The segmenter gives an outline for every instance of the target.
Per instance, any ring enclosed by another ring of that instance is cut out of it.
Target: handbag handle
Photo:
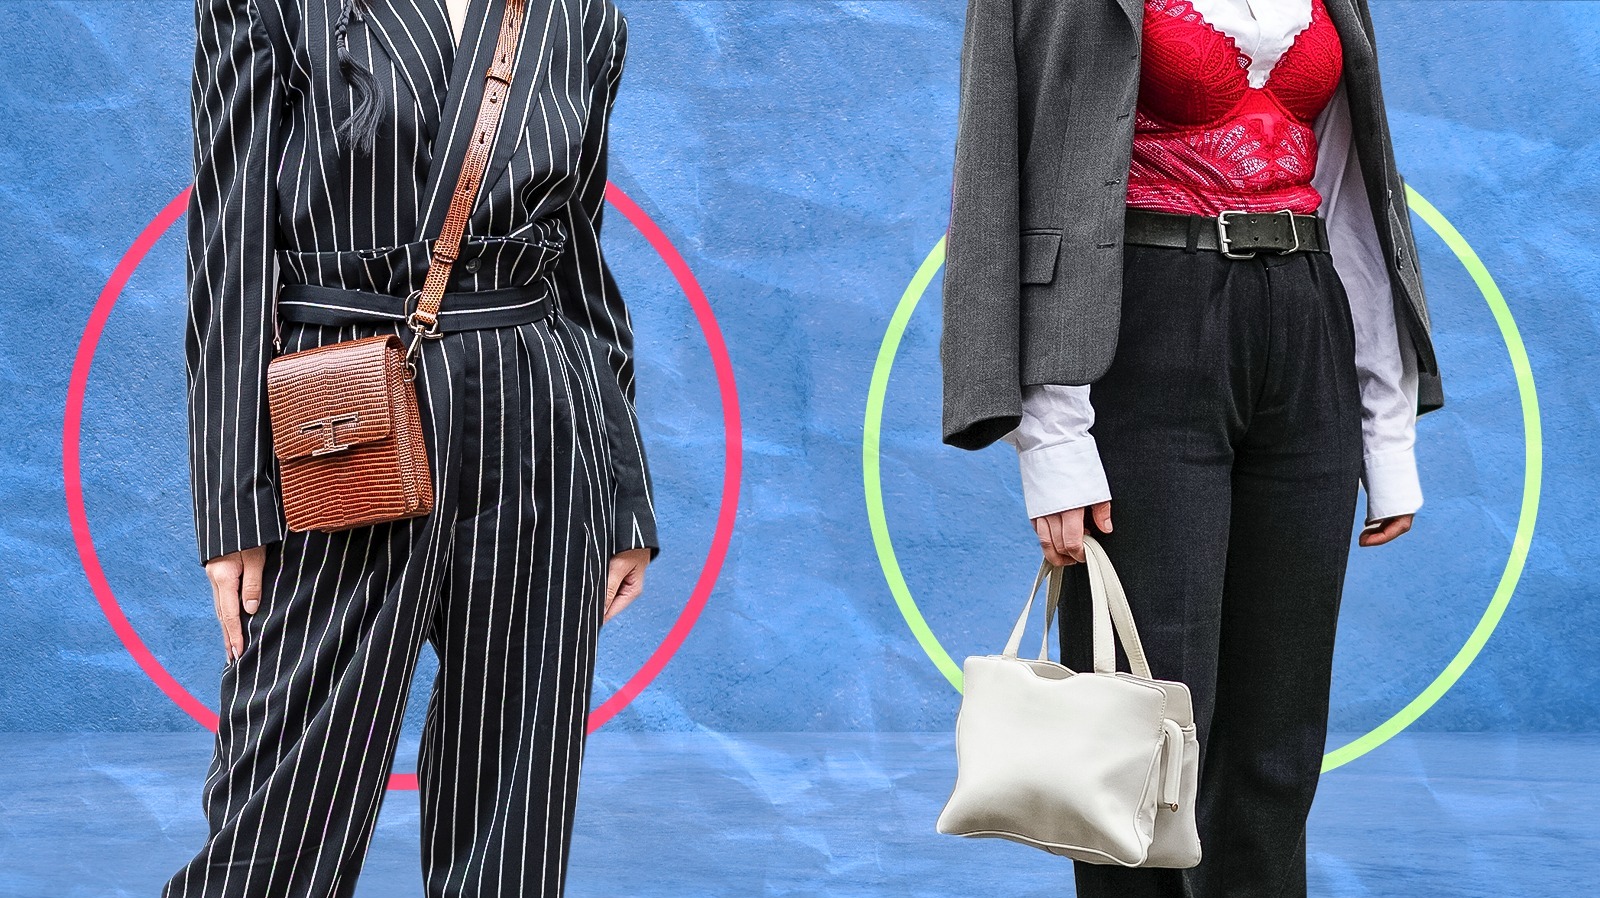
[[[1096,673],[1108,674],[1116,672],[1114,638],[1120,638],[1134,674],[1147,679],[1153,679],[1123,586],[1102,546],[1088,533],[1082,539],[1090,583],[1094,669]],[[1025,605],[1006,644],[1004,656],[1017,657],[1031,607],[1040,585],[1048,578],[1045,627],[1038,661],[1047,661],[1050,629],[1064,583],[1064,567],[1052,565],[1045,559],[1041,564]]]
[[[414,333],[407,354],[408,369],[415,375],[415,357],[422,339],[437,339],[443,336],[438,323],[438,315],[451,270],[458,253],[508,95],[519,48],[526,0],[507,0],[492,62],[485,76],[485,83],[478,113],[444,223],[432,249],[430,264],[423,287],[407,297],[408,303],[415,298],[415,304],[405,321]]]

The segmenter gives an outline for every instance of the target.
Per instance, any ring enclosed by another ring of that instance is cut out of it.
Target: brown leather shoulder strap
[[[416,332],[409,355],[413,355],[422,337],[436,338],[441,335],[437,327],[439,309],[485,169],[507,96],[519,46],[526,0],[507,0],[492,65],[486,74],[485,86],[477,118],[441,233],[434,243],[429,270],[423,287],[411,295],[417,299],[406,323]]]

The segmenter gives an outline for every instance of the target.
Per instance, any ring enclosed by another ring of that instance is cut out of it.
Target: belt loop
[[[1187,219],[1187,231],[1185,252],[1192,254],[1198,252],[1198,242],[1201,226],[1202,216],[1190,215]]]

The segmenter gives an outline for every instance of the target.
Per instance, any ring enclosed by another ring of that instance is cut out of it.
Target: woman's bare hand
[[[1083,538],[1087,512],[1092,514],[1095,525],[1101,532],[1109,533],[1112,529],[1110,504],[1109,500],[1089,505],[1031,519],[1047,561],[1058,566],[1084,562]]]
[[[623,550],[613,556],[609,563],[604,617],[603,622],[608,621],[618,614],[642,593],[644,574],[651,557],[651,549],[646,547]]]
[[[1358,537],[1358,544],[1363,547],[1381,545],[1393,540],[1411,529],[1414,514],[1404,514],[1375,521],[1366,525]]]
[[[212,587],[215,610],[222,629],[226,655],[229,662],[237,659],[244,649],[244,642],[241,613],[255,614],[259,607],[265,556],[265,547],[256,547],[213,558],[204,565]]]

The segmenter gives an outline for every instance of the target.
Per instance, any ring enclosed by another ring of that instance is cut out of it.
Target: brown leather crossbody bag
[[[518,50],[525,0],[508,0],[474,129],[441,232],[434,245],[424,286],[408,296],[406,324],[413,332],[408,346],[395,333],[344,341],[278,356],[269,363],[267,373],[269,415],[286,525],[293,531],[333,531],[429,514],[434,507],[434,490],[415,388],[416,360],[423,339],[440,339],[439,311],[505,103]]]

